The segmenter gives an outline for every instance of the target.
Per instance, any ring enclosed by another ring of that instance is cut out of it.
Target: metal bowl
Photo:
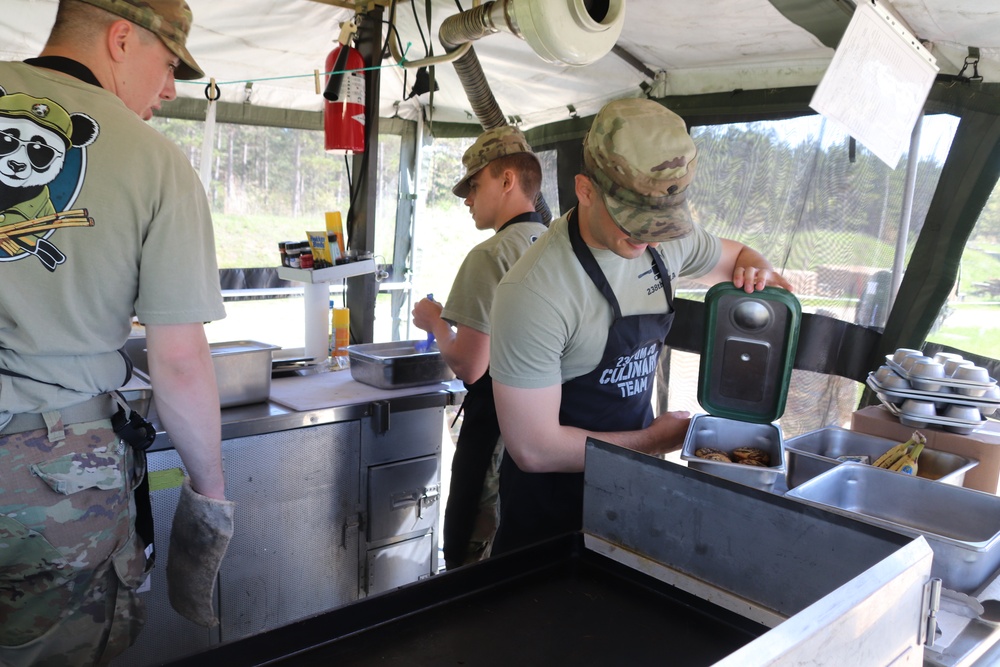
[[[931,359],[930,361],[918,361],[914,362],[910,369],[910,381],[914,388],[922,391],[935,392],[941,389],[942,386],[939,380],[945,378],[944,365]]]
[[[932,418],[937,416],[936,408],[934,402],[912,399],[908,399],[902,403],[900,410],[901,414],[900,421],[905,426],[916,428],[925,428],[928,424],[925,418]]]
[[[917,362],[930,362],[933,360],[929,357],[924,355],[909,355],[904,358],[900,365],[908,374]]]
[[[955,353],[939,352],[933,356],[933,360],[943,364],[949,361],[962,361],[964,358],[960,355]]]
[[[964,366],[972,366],[976,364],[970,360],[966,360],[963,359],[959,360],[948,360],[944,362],[945,372],[946,376],[953,377],[957,368]]]
[[[892,389],[903,390],[910,389],[911,385],[909,381],[897,374],[894,374],[886,378],[885,382],[880,383],[883,387]]]
[[[897,348],[892,357],[893,362],[901,366],[905,358],[910,355],[922,356],[922,352],[919,350],[907,348]]]
[[[986,385],[990,383],[989,370],[983,367],[971,365],[969,366],[961,366],[956,369],[953,375],[953,379],[967,382],[978,383]]]
[[[888,365],[882,365],[874,374],[874,378],[877,383],[884,386],[887,378],[894,376],[899,377]]]
[[[950,419],[960,420],[977,424],[982,421],[982,417],[979,408],[969,405],[951,404],[945,410],[943,416]]]

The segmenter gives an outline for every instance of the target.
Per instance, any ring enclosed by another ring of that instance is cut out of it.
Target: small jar
[[[307,246],[308,247],[302,249],[299,256],[299,264],[302,269],[314,269],[314,259],[311,248]]]
[[[286,265],[292,268],[301,268],[300,264],[301,244],[297,242],[287,242],[285,247],[288,264]]]

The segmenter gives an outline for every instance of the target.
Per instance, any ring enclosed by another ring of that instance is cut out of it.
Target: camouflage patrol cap
[[[193,20],[193,15],[187,3],[182,0],[81,0],[125,19],[156,34],[170,51],[181,60],[175,72],[175,79],[182,80],[198,79],[205,75],[186,47],[186,42]]]
[[[466,172],[460,181],[453,187],[452,191],[456,196],[464,198],[468,196],[470,188],[467,181],[492,161],[502,157],[522,153],[526,153],[537,159],[521,131],[511,126],[502,126],[487,130],[479,136],[475,142],[464,154],[462,159]]]
[[[610,102],[599,111],[584,141],[584,172],[600,190],[609,213],[618,226],[633,239],[642,242],[658,242],[685,237],[694,231],[685,191],[693,179],[697,158],[697,149],[686,128],[684,120],[655,101],[644,99],[623,99]]]
[[[65,149],[69,148],[72,142],[73,127],[71,117],[64,108],[47,98],[37,98],[21,93],[0,95],[0,117],[17,118],[28,118],[38,125],[47,128],[60,136],[65,143]]]

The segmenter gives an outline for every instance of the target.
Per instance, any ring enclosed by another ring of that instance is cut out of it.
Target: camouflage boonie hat
[[[502,126],[488,130],[481,134],[475,142],[464,154],[462,159],[466,172],[460,181],[453,187],[452,191],[456,196],[464,198],[468,196],[470,188],[467,181],[492,161],[499,158],[520,153],[528,153],[537,159],[521,131],[511,126]]]
[[[66,150],[71,146],[73,129],[71,117],[64,108],[47,98],[37,98],[21,93],[0,95],[0,117],[19,118],[28,118],[37,124],[58,134],[64,140]]]
[[[684,120],[655,101],[644,99],[624,99],[610,102],[600,110],[584,140],[584,172],[602,192],[605,204],[611,217],[624,232],[637,241],[651,243],[683,238],[694,230],[686,198],[686,190],[694,177],[697,149],[687,130]]]
[[[181,60],[175,72],[175,80],[190,80],[204,77],[204,73],[186,47],[186,42],[193,20],[193,15],[187,3],[182,0],[81,0],[125,19],[156,34],[170,51]]]

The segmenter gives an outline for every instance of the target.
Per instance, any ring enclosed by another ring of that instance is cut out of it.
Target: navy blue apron
[[[563,384],[559,418],[561,424],[599,432],[636,430],[647,427],[653,420],[652,391],[659,354],[674,317],[674,307],[670,279],[660,254],[653,249],[649,251],[664,288],[668,307],[666,313],[623,316],[617,299],[599,265],[580,235],[575,209],[568,219],[569,236],[574,253],[586,272],[613,309],[614,317],[601,361],[593,371]],[[582,528],[583,473],[526,473],[520,470],[509,454],[505,452],[500,473],[500,523],[492,550],[495,555]]]
[[[450,569],[464,564],[473,531],[485,480],[500,433],[494,401],[492,381],[488,368],[483,376],[473,383],[464,383],[467,392],[459,411],[464,415],[452,463],[449,491],[443,526],[443,546],[446,568]],[[532,211],[516,216],[504,224],[496,233],[500,234],[511,225],[522,222],[542,222],[542,216],[536,212]]]

